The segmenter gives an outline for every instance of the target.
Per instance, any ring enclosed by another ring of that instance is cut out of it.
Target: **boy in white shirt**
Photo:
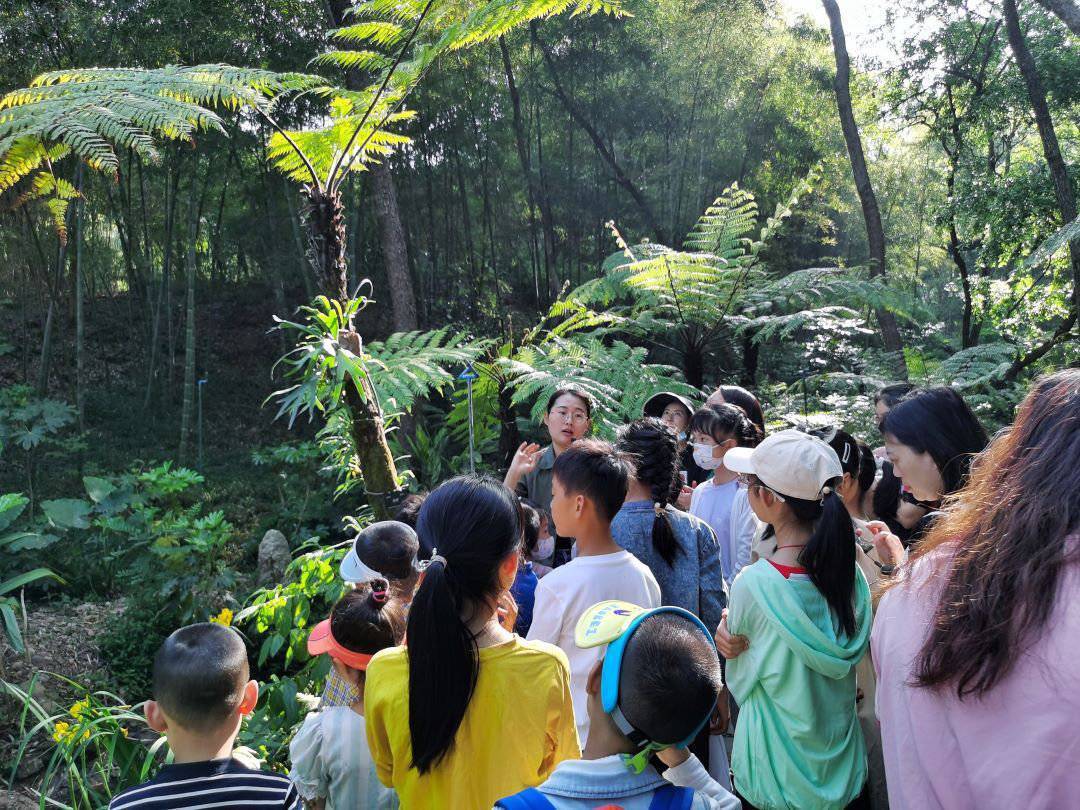
[[[632,469],[631,461],[607,442],[596,440],[579,440],[557,457],[553,470],[551,513],[560,533],[576,539],[578,556],[540,580],[536,590],[533,619],[527,639],[544,641],[559,646],[566,654],[570,664],[571,692],[580,743],[585,746],[589,725],[586,684],[591,670],[601,656],[599,648],[581,648],[576,645],[574,633],[578,618],[592,605],[607,600],[620,600],[648,608],[660,606],[660,588],[651,571],[633,555],[616,544],[609,526],[625,500]]]

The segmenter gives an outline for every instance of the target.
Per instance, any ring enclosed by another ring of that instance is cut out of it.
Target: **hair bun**
[[[370,590],[370,598],[373,603],[380,608],[389,600],[389,582],[384,578],[375,578],[369,582]]]

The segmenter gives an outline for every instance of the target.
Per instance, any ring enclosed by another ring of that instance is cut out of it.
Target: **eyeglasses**
[[[751,474],[740,474],[737,479],[741,485],[748,489],[765,489],[769,491],[781,502],[786,502],[786,498],[775,490],[760,482],[757,477]]]
[[[571,412],[565,409],[560,408],[551,411],[550,415],[559,420],[566,422],[571,422],[575,424],[581,424],[587,422],[589,417],[585,414],[579,411],[575,412]]]

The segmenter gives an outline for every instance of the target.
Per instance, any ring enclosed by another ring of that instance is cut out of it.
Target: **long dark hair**
[[[761,442],[763,435],[761,428],[739,407],[725,402],[714,406],[704,406],[691,417],[690,430],[710,435],[718,444],[730,438],[735,439],[738,447],[755,447]]]
[[[853,602],[856,574],[856,538],[851,517],[835,488],[842,480],[838,478],[827,483],[832,491],[819,501],[803,500],[784,495],[785,502],[800,523],[813,525],[813,533],[800,554],[799,560],[835,615],[844,633],[850,638],[857,630]]]
[[[655,417],[646,417],[631,423],[620,430],[617,442],[617,449],[634,457],[636,466],[635,478],[640,482],[649,486],[653,503],[665,507],[656,510],[651,537],[654,548],[668,565],[672,567],[677,554],[681,551],[666,508],[671,501],[679,478],[679,461],[677,437],[671,428]]]
[[[913,391],[888,412],[882,424],[883,432],[917,452],[930,454],[941,475],[944,486],[943,496],[960,490],[966,480],[973,456],[981,452],[988,443],[987,434],[963,398],[953,388],[943,386]]]
[[[759,429],[763,438],[765,433],[765,423],[763,410],[757,397],[746,389],[736,385],[722,385],[717,390],[723,398],[724,402],[739,407]]]
[[[950,561],[940,572],[944,583],[929,634],[915,662],[915,684],[924,687],[952,686],[959,697],[984,695],[1007,676],[1022,653],[1038,640],[1055,610],[1058,585],[1067,566],[1080,563],[1080,397],[1080,370],[1072,369],[1039,378],[1019,407],[1014,425],[1003,431],[973,465],[970,480],[919,546],[920,558],[941,546],[956,547]]]
[[[409,673],[409,722],[414,766],[422,775],[438,765],[452,747],[476,685],[479,672],[479,654],[476,641],[462,615],[492,602],[499,594],[498,568],[501,562],[520,548],[522,531],[520,503],[506,487],[490,478],[463,476],[445,482],[430,493],[421,508],[417,528],[422,545],[446,560],[428,564],[409,611],[407,630]]]

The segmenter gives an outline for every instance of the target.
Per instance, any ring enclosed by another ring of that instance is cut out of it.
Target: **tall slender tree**
[[[1060,18],[1075,35],[1080,36],[1080,6],[1073,0],[1038,0],[1039,3]]]
[[[1055,196],[1062,220],[1066,225],[1077,219],[1076,201],[1047,102],[1046,91],[1022,29],[1016,0],[1003,0],[1003,10],[1010,47],[1027,89],[1044,154],[1053,183]],[[1072,277],[1072,293],[1069,314],[1056,331],[1046,340],[1014,360],[1006,375],[1008,379],[1015,379],[1021,371],[1046,354],[1072,334],[1080,312],[1080,238],[1069,241],[1070,262]]]
[[[821,0],[828,16],[836,66],[834,85],[839,116],[856,188],[859,197],[868,238],[871,276],[884,276],[886,272],[886,244],[879,206],[867,169],[860,136],[853,111],[850,93],[850,63],[840,11],[835,0]],[[895,317],[892,313],[880,306],[876,312],[885,348],[895,356],[895,367],[899,376],[906,379],[907,368],[903,353],[903,345]]]

